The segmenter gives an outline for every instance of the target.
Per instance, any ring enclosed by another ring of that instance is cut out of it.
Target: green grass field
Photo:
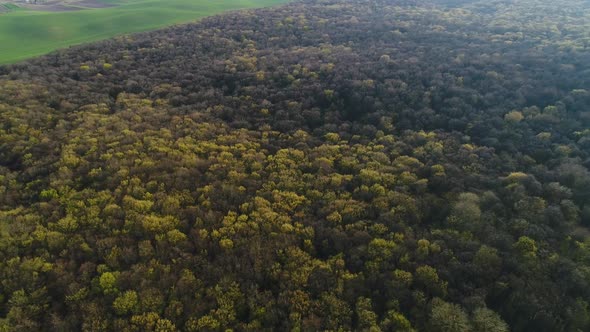
[[[57,49],[77,44],[99,40],[123,34],[151,30],[173,24],[191,22],[203,17],[229,10],[269,6],[286,2],[288,0],[103,0],[101,2],[115,4],[115,7],[59,12],[48,12],[18,9],[0,14],[0,64],[12,63],[25,59],[44,54]]]

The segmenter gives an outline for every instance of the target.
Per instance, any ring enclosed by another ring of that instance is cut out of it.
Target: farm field
[[[152,30],[173,24],[186,23],[224,11],[276,5],[287,1],[284,0],[225,0],[217,1],[195,0],[96,0],[76,3],[69,3],[47,6],[36,5],[34,10],[25,5],[17,7],[9,3],[2,4],[5,10],[0,12],[0,64],[12,63],[47,53],[54,50],[82,43],[95,41],[123,34]]]

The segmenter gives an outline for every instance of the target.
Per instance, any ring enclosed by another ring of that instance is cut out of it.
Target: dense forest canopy
[[[303,0],[275,8],[238,12],[207,18],[201,22],[77,47],[0,69],[0,331],[318,331],[590,331],[590,4],[576,0],[424,1]]]

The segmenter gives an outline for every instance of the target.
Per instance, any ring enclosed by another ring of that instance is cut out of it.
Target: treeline
[[[200,22],[68,49],[16,65],[0,67],[0,331],[285,331],[586,331],[590,329],[590,65],[590,6],[580,1],[493,1],[449,3],[311,0],[279,7],[214,16]]]

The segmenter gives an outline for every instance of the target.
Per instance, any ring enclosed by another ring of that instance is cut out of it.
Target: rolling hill
[[[44,10],[43,6],[37,6],[42,10],[15,9],[14,5],[6,4],[11,11],[0,14],[0,64],[10,63],[47,53],[56,49],[63,48],[77,44],[99,40],[123,34],[149,30],[173,24],[190,22],[206,16],[230,10],[276,5],[285,2],[284,0],[225,0],[221,1],[191,0],[132,0],[128,1],[106,0],[103,2],[114,6],[103,8],[80,8],[62,7],[57,11]],[[75,9],[79,10],[64,10],[64,8]]]

